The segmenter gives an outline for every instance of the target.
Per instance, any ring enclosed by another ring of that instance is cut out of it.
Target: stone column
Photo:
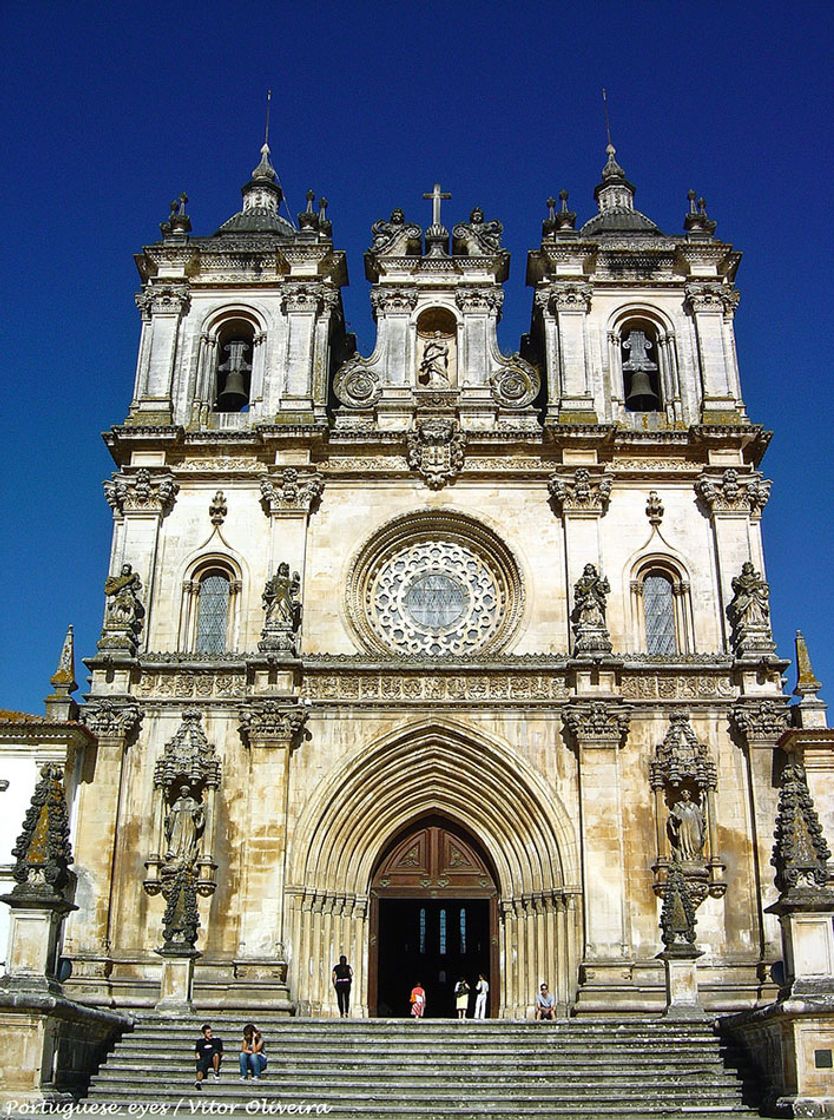
[[[558,355],[561,385],[558,420],[562,423],[597,423],[594,400],[589,385],[586,345],[586,323],[591,301],[591,287],[587,282],[578,280],[566,280],[552,284],[550,290],[550,311],[556,315],[558,330]]]
[[[734,372],[726,350],[724,321],[726,313],[731,315],[740,298],[736,288],[713,281],[692,281],[686,284],[686,306],[694,321],[696,333],[703,394],[702,415],[704,423],[739,420]]]
[[[563,517],[565,546],[565,573],[566,587],[572,588],[580,577],[586,564],[590,563],[601,568],[600,520],[606,513],[610,500],[612,483],[610,477],[592,463],[589,467],[582,466],[574,467],[566,465],[552,475],[547,483],[552,506]],[[565,637],[569,647],[571,638],[570,627]]]
[[[284,892],[288,842],[287,830],[292,752],[299,743],[307,715],[304,709],[290,700],[265,699],[255,702],[241,712],[241,729],[249,748],[248,800],[240,898],[240,941],[236,972],[240,979],[268,981],[284,989],[286,981],[285,943],[290,933]]]
[[[143,318],[143,340],[140,349],[140,364],[137,374],[136,398],[131,410],[131,419],[134,423],[151,424],[171,424],[172,417],[171,384],[176,359],[180,321],[187,312],[190,304],[190,291],[187,281],[162,281],[151,283],[135,298]]]
[[[138,732],[143,717],[139,705],[130,697],[100,699],[94,696],[84,708],[84,723],[96,736],[97,748],[85,767],[78,791],[78,821],[75,846],[78,865],[83,869],[90,896],[89,904],[68,920],[64,949],[73,962],[73,975],[67,987],[83,998],[98,1002],[109,1000],[108,978],[111,968],[111,925],[115,918],[113,869],[116,847],[120,839],[122,790],[126,751]]]
[[[630,942],[625,902],[625,869],[619,751],[629,727],[629,711],[617,701],[581,700],[572,701],[564,710],[564,722],[576,745],[579,763],[585,937],[584,958],[586,962],[622,961],[628,952]]]

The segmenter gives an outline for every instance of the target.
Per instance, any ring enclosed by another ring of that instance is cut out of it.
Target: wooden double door
[[[480,972],[490,981],[487,1015],[496,1016],[499,1007],[497,882],[487,856],[466,828],[440,817],[422,818],[389,844],[378,862],[371,887],[369,1005],[372,1015],[401,1018],[410,1014],[409,993],[419,981],[427,992],[426,1017],[455,1017],[454,989],[459,979],[465,979],[471,988],[468,1015],[474,1011],[475,988]]]

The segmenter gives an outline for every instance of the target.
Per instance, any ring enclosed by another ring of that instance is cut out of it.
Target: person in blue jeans
[[[240,1080],[245,1081],[250,1073],[253,1080],[259,1080],[267,1065],[267,1059],[264,1049],[264,1039],[253,1023],[244,1025],[240,1054]]]

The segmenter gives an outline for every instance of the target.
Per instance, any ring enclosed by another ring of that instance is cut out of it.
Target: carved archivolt
[[[352,566],[348,579],[347,612],[363,647],[368,650],[436,656],[505,648],[520,623],[523,601],[522,577],[515,559],[500,539],[480,523],[464,516],[432,511],[398,518],[379,531],[363,547]]]

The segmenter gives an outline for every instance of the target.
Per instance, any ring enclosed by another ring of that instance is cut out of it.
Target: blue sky
[[[705,195],[721,236],[743,251],[737,333],[746,403],[751,417],[776,432],[763,469],[776,485],[763,522],[776,634],[782,656],[791,657],[793,629],[804,629],[816,669],[834,702],[834,609],[832,605],[832,215],[831,136],[834,4],[592,2],[558,7],[550,3],[190,3],[106,4],[7,0],[0,13],[0,30],[7,45],[2,103],[6,134],[0,173],[4,195],[3,608],[0,706],[40,712],[67,623],[75,623],[80,654],[92,654],[100,626],[111,522],[100,484],[113,468],[98,433],[124,418],[131,394],[139,323],[132,297],[139,284],[131,254],[156,238],[170,198],[185,189],[196,233],[209,233],[238,208],[240,187],[258,159],[265,89],[273,88],[272,153],[293,212],[300,210],[308,186],[328,196],[336,244],[348,252],[347,315],[366,354],[374,341],[362,260],[372,222],[401,205],[411,219],[429,222],[422,194],[437,180],[454,195],[443,214],[448,226],[477,204],[503,222],[512,260],[501,333],[504,349],[514,349],[529,323],[530,293],[524,286],[525,253],[538,243],[546,196],[566,186],[581,220],[591,215],[605,141],[599,89],[608,87],[617,156],[638,188],[637,205],[669,232],[679,232],[690,185]]]

